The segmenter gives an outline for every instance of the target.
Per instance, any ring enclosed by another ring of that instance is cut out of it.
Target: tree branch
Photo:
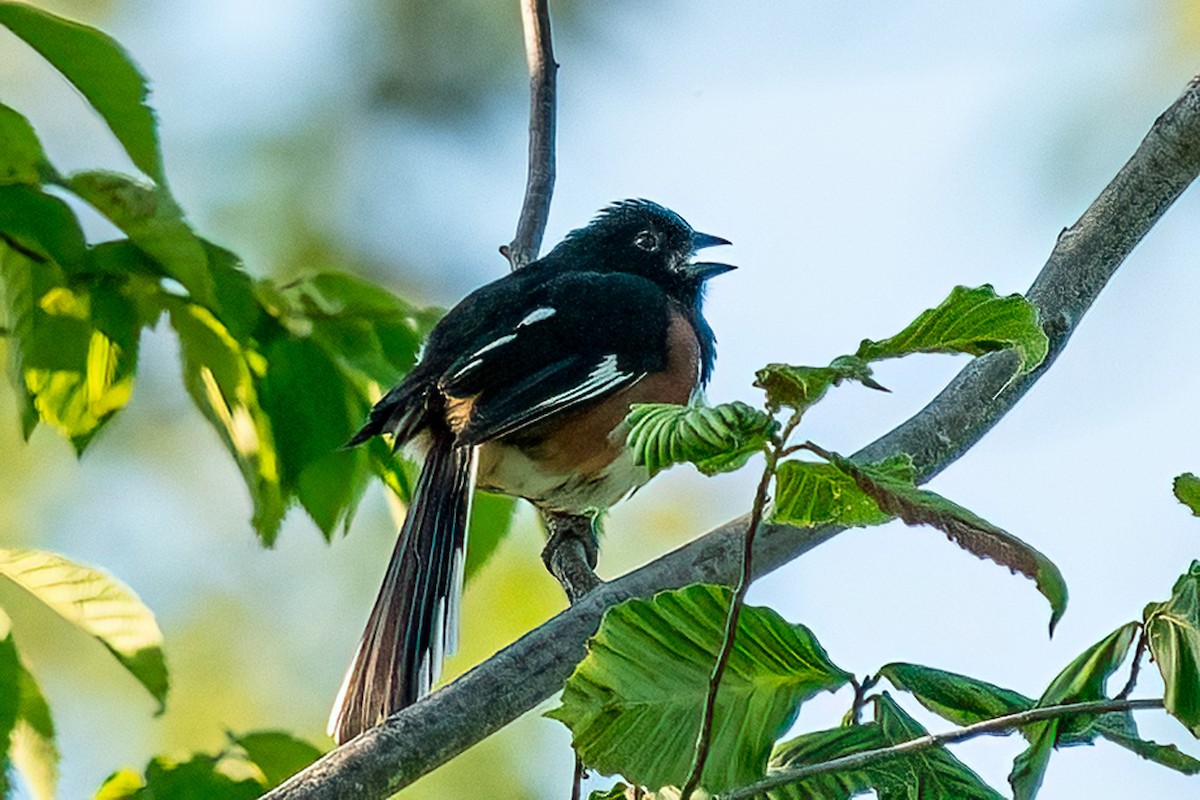
[[[1082,714],[1097,714],[1163,708],[1163,701],[1159,699],[1118,699],[1083,702],[1035,708],[987,720],[940,734],[930,734],[892,746],[865,751],[815,764],[772,772],[763,780],[721,796],[720,800],[746,800],[763,795],[769,790],[821,774],[861,769],[884,760],[974,738],[983,735],[1006,734],[1031,723]]]
[[[512,242],[499,248],[515,271],[537,258],[547,221],[555,178],[556,73],[558,66],[553,55],[548,0],[522,0],[521,5],[525,47],[530,78],[530,114],[527,182],[516,233]]]
[[[596,630],[604,610],[620,601],[698,582],[735,583],[741,560],[740,542],[748,521],[744,515],[597,590],[453,682],[327,755],[268,795],[271,799],[385,798],[479,741],[557,692],[584,654],[585,642]],[[1001,352],[974,360],[920,413],[855,455],[856,459],[879,460],[902,451],[911,454],[924,481],[957,459],[996,424],[1057,358],[1089,306],[1128,254],[1200,171],[1200,81],[1198,77],[1156,122],[1131,159],[1073,226],[1064,231],[1027,296],[1039,309],[1051,342],[1050,355],[1036,372],[1014,379],[1016,353]],[[843,530],[829,525],[803,529],[767,524],[760,529],[754,548],[755,575],[765,574],[821,544]]]

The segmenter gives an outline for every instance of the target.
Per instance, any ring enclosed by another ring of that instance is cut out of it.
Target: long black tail
[[[353,661],[333,708],[328,732],[341,744],[427,694],[440,672],[443,650],[454,649],[467,525],[474,475],[475,447],[455,447],[449,434],[435,435],[424,464],[379,593]]]

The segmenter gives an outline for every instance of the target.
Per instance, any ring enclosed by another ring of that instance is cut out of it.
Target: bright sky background
[[[721,343],[710,399],[757,401],[753,371],[768,361],[816,364],[897,330],[959,283],[1023,292],[1064,228],[1078,217],[1200,65],[1194,3],[1121,0],[985,3],[918,0],[908,3],[614,2],[560,36],[559,174],[548,244],[613,200],[641,195],[672,207],[698,228],[733,240],[720,257],[742,267],[710,285],[708,317]],[[1166,595],[1200,549],[1200,527],[1170,495],[1171,477],[1200,467],[1195,408],[1200,197],[1189,190],[1120,270],[1053,369],[994,432],[930,485],[1049,554],[1067,578],[1072,602],[1054,640],[1045,638],[1049,609],[1030,583],[961,552],[936,532],[893,526],[845,534],[757,584],[750,597],[815,630],[836,663],[861,675],[897,659],[964,672],[1035,696],[1079,652]],[[252,273],[283,250],[293,221],[271,204],[284,196],[341,247],[397,270],[378,278],[443,306],[507,269],[494,248],[511,237],[523,185],[526,101],[522,77],[465,125],[371,110],[359,67],[381,43],[362,7],[325,0],[125,1],[106,13],[75,4],[69,12],[114,33],[153,78],[171,184],[199,230],[245,256]],[[177,682],[229,679],[246,685],[238,701],[191,699],[157,722],[135,690],[82,689],[71,667],[50,661],[39,669],[60,728],[64,797],[84,797],[117,765],[139,765],[163,749],[219,746],[219,726],[197,745],[171,717],[212,713],[233,729],[277,724],[317,738],[395,535],[376,495],[346,538],[326,548],[311,522],[293,512],[274,552],[253,544],[247,500],[234,466],[179,389],[174,342],[162,331],[147,341],[135,403],[80,464],[45,430],[19,458],[34,477],[11,521],[26,541],[108,569],[135,587],[162,620]],[[709,481],[684,468],[658,480],[610,517],[600,568],[615,575],[749,508],[754,470]],[[6,34],[0,38],[0,99],[29,115],[61,167],[126,166],[114,145],[63,84]],[[927,357],[884,364],[877,373],[892,395],[845,387],[812,414],[805,436],[846,453],[882,434],[923,406],[966,360]],[[1197,783],[1106,744],[1056,754],[1040,795],[1048,799],[1194,796]],[[519,724],[530,751],[527,784],[538,797],[563,798],[570,771],[565,729],[536,717]],[[484,571],[469,592],[464,650],[497,606],[530,602],[528,628],[561,604],[554,584],[537,576],[527,598],[497,592],[501,567]],[[1022,740],[980,739],[954,750],[999,790]],[[1200,753],[1200,745],[1163,714],[1139,715],[1142,735]],[[541,569],[530,515],[502,554],[530,575]],[[801,727],[833,726],[850,701],[844,693],[805,706]],[[1160,691],[1153,669],[1144,670],[1140,695]],[[215,654],[204,630],[228,639]],[[109,670],[99,653],[84,662]]]

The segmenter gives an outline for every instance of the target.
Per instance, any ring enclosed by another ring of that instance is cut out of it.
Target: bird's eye
[[[634,244],[639,248],[648,252],[655,252],[659,250],[660,246],[660,240],[658,235],[654,231],[646,230],[638,233],[634,238]]]

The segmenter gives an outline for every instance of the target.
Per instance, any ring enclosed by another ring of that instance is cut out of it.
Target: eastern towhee
[[[674,212],[646,200],[623,200],[603,210],[590,224],[571,233],[545,256],[469,294],[433,328],[418,364],[374,406],[368,421],[349,444],[358,444],[377,434],[392,434],[396,448],[411,443],[424,452],[424,463],[380,591],[330,719],[330,732],[341,744],[427,693],[439,673],[443,651],[454,646],[471,494],[475,488],[526,498],[545,513],[597,515],[649,479],[625,445],[625,418],[634,403],[687,403],[707,382],[715,361],[715,336],[701,314],[705,281],[734,267],[691,260],[698,249],[730,242],[695,231]]]

